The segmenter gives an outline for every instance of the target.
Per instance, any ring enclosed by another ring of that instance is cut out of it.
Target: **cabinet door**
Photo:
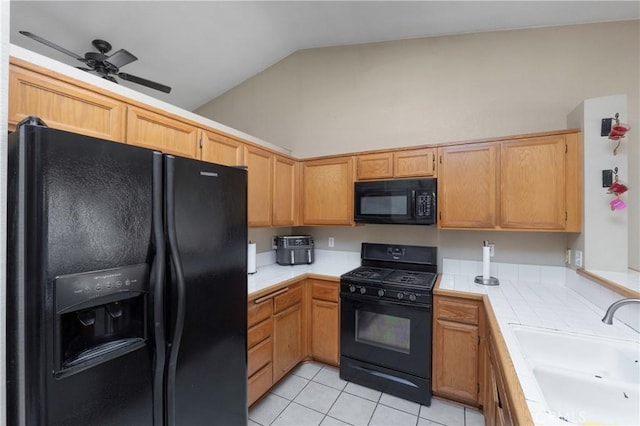
[[[10,66],[9,81],[9,129],[13,130],[18,123],[27,116],[39,116],[49,127],[99,138],[117,141],[124,141],[124,128],[126,109],[125,104],[109,97],[100,95],[96,92],[12,65]]]
[[[160,114],[147,110],[131,106],[127,107],[127,127],[126,140],[128,144],[159,150],[166,153],[192,158],[197,158],[197,144],[198,128],[182,121]]]
[[[371,154],[361,155],[357,157],[356,176],[358,180],[389,178],[393,177],[393,158],[392,153],[380,153],[376,154]]]
[[[307,161],[303,163],[303,225],[351,225],[353,221],[353,157],[340,157],[328,159]]]
[[[478,327],[474,325],[458,323],[440,319],[436,321],[434,341],[434,367],[433,388],[436,393],[462,402],[466,402],[476,405],[479,391],[478,384]]]
[[[492,143],[467,146],[457,146],[441,148],[439,152],[440,163],[438,174],[438,209],[439,213],[438,228],[493,228],[497,226],[498,154],[499,145]]]
[[[298,303],[274,316],[273,343],[273,382],[276,382],[286,374],[302,360],[304,356],[303,349],[303,320],[302,303]]]
[[[337,366],[339,363],[339,307],[338,303],[312,299],[311,304],[311,308],[312,340],[311,345],[312,357],[316,360]]]
[[[429,177],[435,175],[436,162],[435,159],[435,149],[419,149],[415,150],[411,150],[394,152],[394,177]]]
[[[565,152],[566,148],[564,135],[533,138],[518,141],[508,141],[502,142],[500,155],[501,171],[500,200],[501,198],[500,226],[504,228],[560,230],[565,229],[566,211]]]
[[[273,211],[272,226],[295,226],[297,212],[296,193],[297,188],[296,181],[296,162],[287,158],[275,155],[273,164],[274,166],[273,172],[274,176],[273,199]]]
[[[245,161],[248,168],[248,226],[270,226],[272,217],[272,153],[246,144],[244,153]]]
[[[214,163],[230,166],[236,166],[243,165],[243,151],[244,145],[240,142],[228,137],[212,132],[202,130],[200,135],[201,147],[201,160]]]

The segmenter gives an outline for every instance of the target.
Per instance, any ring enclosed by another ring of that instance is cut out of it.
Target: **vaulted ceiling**
[[[84,65],[71,57],[22,35],[17,31],[29,31],[81,56],[88,51],[96,51],[91,44],[92,39],[104,39],[113,45],[112,53],[123,47],[139,59],[125,66],[121,71],[171,86],[171,93],[167,94],[121,80],[121,84],[188,110],[193,110],[298,50],[311,48],[465,33],[633,19],[640,18],[640,2],[634,1],[378,1],[44,1],[22,1],[12,0],[10,6],[11,43],[74,66]]]

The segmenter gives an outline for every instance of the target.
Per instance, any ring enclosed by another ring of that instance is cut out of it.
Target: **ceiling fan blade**
[[[170,93],[171,87],[166,86],[162,84],[155,82],[142,78],[130,74],[122,73],[118,73],[117,75],[124,80],[139,84],[161,91],[165,93]]]
[[[47,40],[30,32],[26,31],[19,31],[20,34],[24,35],[33,39],[47,46],[66,54],[80,61],[85,62],[85,59],[81,56],[74,53]]]
[[[114,83],[119,84],[117,80],[113,77],[108,75],[104,75],[102,78],[110,81]]]
[[[125,49],[121,49],[116,52],[103,61],[112,65],[117,68],[119,68],[132,62],[137,60],[138,58],[126,50]]]
[[[77,69],[88,72],[94,71],[94,70],[89,68],[83,67],[78,66],[77,68],[76,66]]]

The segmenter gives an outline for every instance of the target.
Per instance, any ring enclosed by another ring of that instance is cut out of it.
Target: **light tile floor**
[[[428,425],[465,426],[484,426],[484,417],[479,411],[434,398],[428,407],[339,379],[339,369],[314,362],[307,362],[300,365],[277,385],[261,400],[249,410],[249,426],[302,426],[307,425],[338,426],[342,425],[365,426],[424,426]]]

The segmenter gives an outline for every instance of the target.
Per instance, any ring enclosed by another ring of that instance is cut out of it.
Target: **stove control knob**
[[[366,289],[364,286],[360,288],[360,292],[361,294],[365,294],[366,293]]]
[[[352,293],[354,293],[356,291],[356,287],[354,285],[350,285],[349,287],[349,291]]]
[[[409,295],[409,299],[411,302],[415,302],[416,300],[416,296],[415,294],[411,294]]]
[[[404,294],[402,292],[398,292],[397,294],[397,298],[400,300],[404,299]]]
[[[385,295],[385,291],[383,289],[379,289],[378,291],[378,295],[379,297],[383,297]]]

